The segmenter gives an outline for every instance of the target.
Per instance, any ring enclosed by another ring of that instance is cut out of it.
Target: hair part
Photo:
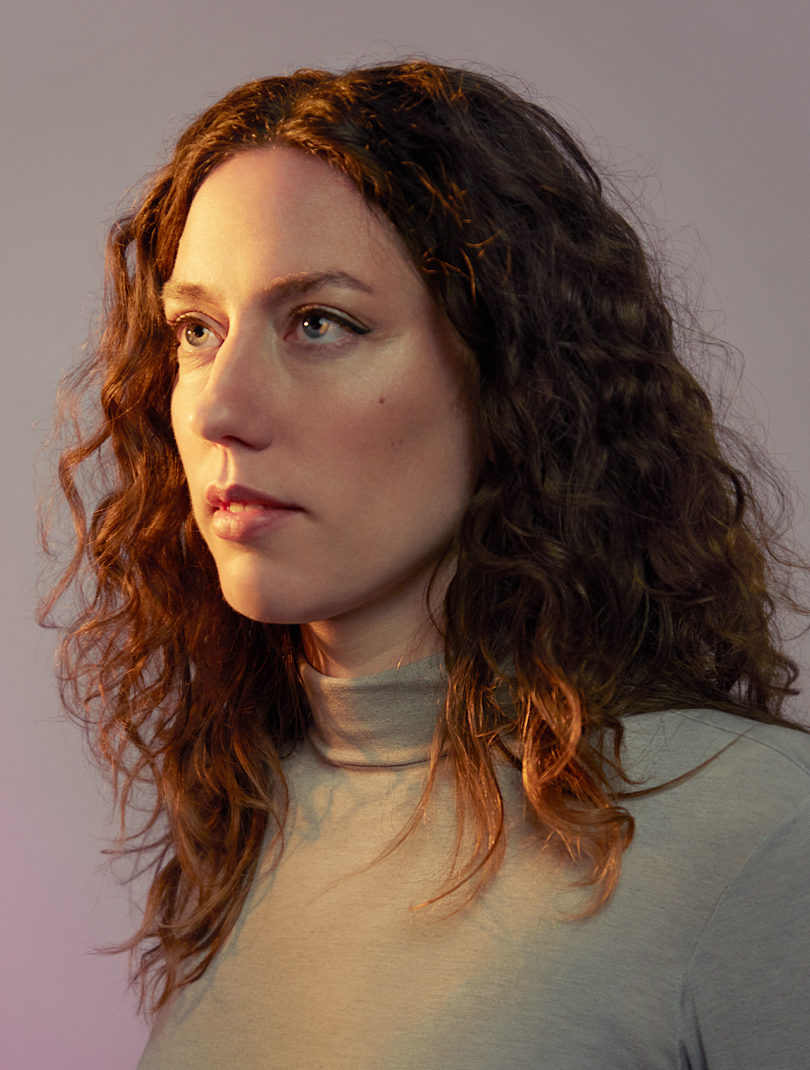
[[[776,615],[784,607],[803,612],[788,577],[800,563],[785,549],[783,515],[753,490],[760,478],[782,508],[788,501],[766,461],[738,440],[734,463],[705,392],[676,353],[675,331],[662,285],[635,232],[603,196],[600,178],[583,150],[552,115],[482,74],[419,61],[336,73],[311,70],[250,82],[228,94],[191,124],[137,206],[113,225],[108,242],[105,308],[98,343],[68,384],[65,413],[80,396],[100,396],[100,419],[86,432],[77,425],[58,474],[76,526],[75,554],[40,612],[43,623],[68,589],[77,590],[77,611],[63,629],[60,651],[61,692],[66,708],[85,725],[97,756],[113,778],[121,815],[120,850],[154,869],[140,929],[127,942],[144,1005],[153,1010],[204,972],[235,923],[264,852],[280,852],[288,804],[282,759],[306,733],[309,715],[297,670],[299,628],[259,624],[238,615],[223,601],[210,555],[194,523],[169,415],[175,361],[159,303],[193,196],[208,174],[233,154],[276,142],[313,153],[340,170],[387,219],[474,361],[482,461],[477,486],[449,555],[458,559],[441,620],[449,687],[421,807],[389,851],[413,830],[429,799],[443,753],[456,771],[460,847],[465,827],[474,831],[472,852],[458,857],[434,901],[462,888],[469,900],[496,874],[505,846],[503,803],[494,767],[501,758],[517,767],[539,832],[561,847],[578,866],[597,911],[614,890],[634,824],[622,804],[621,717],[669,707],[711,706],[764,722],[783,723],[782,702],[796,691],[797,666],[780,647]],[[144,786],[152,794],[140,829],[126,827]],[[102,491],[87,490],[84,474],[96,463]]]

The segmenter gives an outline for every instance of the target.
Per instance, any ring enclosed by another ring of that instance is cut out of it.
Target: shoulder
[[[627,719],[622,755],[625,770],[632,779],[623,802],[635,820],[635,833],[627,859],[631,870],[633,854],[647,877],[666,853],[679,878],[672,883],[673,894],[679,890],[692,905],[696,887],[702,891],[707,916],[736,882],[738,888],[752,887],[776,874],[769,874],[767,859],[778,843],[781,856],[794,855],[793,876],[803,869],[802,881],[810,878],[810,734],[786,726],[761,724],[716,710],[685,710],[641,715]]]
[[[726,740],[737,739],[745,742],[749,747],[742,747],[744,752],[767,760],[767,751],[797,765],[806,775],[810,776],[810,732],[789,724],[766,724],[722,711],[702,709],[669,711],[665,715],[670,721],[682,723],[686,729],[709,739]]]
[[[660,960],[671,964],[679,1010],[678,1043],[688,1066],[727,1070],[746,1068],[792,1070],[805,1066],[810,1043],[810,1021],[802,1002],[810,956],[810,734],[787,726],[767,725],[713,710],[682,710],[640,715],[626,719],[622,753],[625,769],[633,779],[629,792],[660,788],[624,800],[635,821],[635,834],[627,854],[616,902],[637,925],[647,912],[651,920],[644,933]]]
[[[804,1068],[810,1043],[810,1022],[803,1000],[810,959],[810,735],[787,727],[760,724],[715,711],[678,711],[656,716],[632,734],[629,748],[656,778],[699,760],[713,759],[693,776],[676,786],[638,801],[637,827],[642,840],[659,836],[680,842],[679,871],[668,882],[677,889],[681,875],[690,890],[692,947],[682,974],[679,1041],[690,1065],[729,1070],[752,1067]]]
[[[774,815],[780,808],[798,804],[810,796],[810,734],[788,725],[764,724],[721,711],[704,709],[666,711],[634,716],[624,721],[623,761],[628,774],[644,789],[697,772],[683,783],[687,790],[715,792],[752,803],[760,789],[768,789]]]

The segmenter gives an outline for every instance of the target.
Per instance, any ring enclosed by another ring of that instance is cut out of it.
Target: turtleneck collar
[[[354,678],[339,678],[322,675],[304,661],[299,667],[312,712],[312,743],[327,761],[339,765],[394,766],[426,761],[436,721],[445,699],[447,682],[442,656],[437,654],[413,663],[373,675]]]

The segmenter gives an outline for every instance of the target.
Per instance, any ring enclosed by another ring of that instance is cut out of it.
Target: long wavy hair
[[[309,713],[297,670],[299,627],[261,624],[236,614],[222,599],[212,558],[196,528],[169,418],[175,358],[159,302],[192,199],[207,174],[233,154],[275,142],[317,155],[342,172],[390,220],[433,297],[474,357],[482,461],[471,501],[451,549],[458,566],[446,594],[442,621],[450,688],[437,726],[422,813],[443,755],[455,771],[459,832],[473,830],[434,901],[460,889],[468,900],[496,874],[505,845],[503,804],[495,773],[497,755],[517,767],[539,830],[571,856],[598,910],[615,886],[633,825],[622,799],[633,790],[621,770],[622,717],[662,708],[710,706],[764,722],[783,722],[782,703],[795,689],[797,667],[780,647],[776,611],[797,608],[779,518],[786,499],[764,460],[719,429],[708,396],[676,353],[676,335],[661,279],[634,230],[610,203],[587,155],[553,116],[485,75],[421,61],[334,73],[312,70],[254,81],[232,91],[190,125],[133,210],[114,223],[109,238],[104,316],[91,352],[68,380],[62,404],[74,437],[61,456],[58,475],[76,526],[75,555],[39,612],[47,624],[56,601],[73,592],[59,652],[62,701],[86,726],[95,752],[112,777],[122,820],[120,846],[153,874],[142,923],[127,944],[144,1006],[153,1010],[204,972],[235,923],[262,856],[281,849],[288,805],[283,759],[307,731]],[[100,400],[100,413],[89,427],[81,406]]]

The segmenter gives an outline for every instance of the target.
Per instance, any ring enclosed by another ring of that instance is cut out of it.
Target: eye
[[[296,341],[309,342],[338,343],[349,334],[362,335],[368,333],[369,329],[350,318],[331,309],[313,307],[296,311],[293,315],[293,320],[291,334]]]
[[[221,339],[212,328],[200,319],[190,316],[181,316],[170,322],[169,327],[175,337],[178,350],[182,352],[218,347],[221,343]]]

